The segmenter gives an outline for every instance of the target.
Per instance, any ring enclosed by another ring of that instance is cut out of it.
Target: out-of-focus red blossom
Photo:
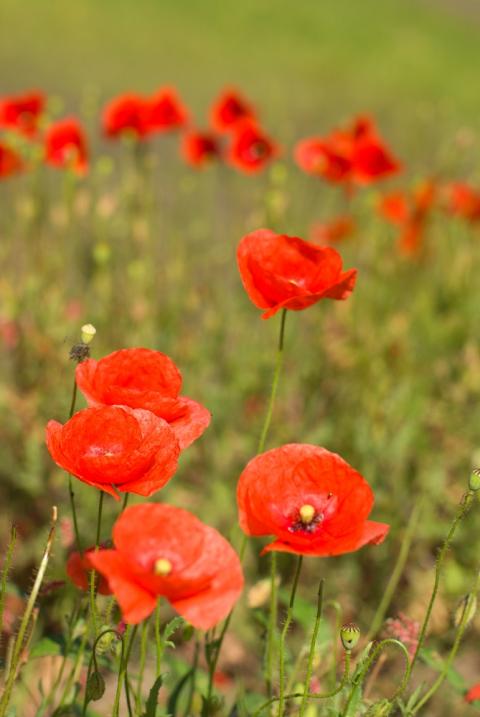
[[[94,568],[90,558],[91,554],[95,552],[95,548],[91,547],[82,554],[78,552],[71,553],[66,564],[66,573],[75,586],[84,591],[89,590],[90,584],[90,573]],[[97,591],[102,595],[111,595],[112,592],[105,577],[99,574],[97,582]]]
[[[410,256],[418,254],[423,246],[423,239],[426,226],[435,202],[437,192],[435,183],[431,180],[425,180],[410,193],[399,191],[387,194],[381,200],[379,207],[380,214],[389,221],[400,228],[398,240],[398,245],[401,252]]]
[[[182,383],[181,373],[171,359],[161,352],[143,348],[130,348],[117,351],[99,360],[88,359],[77,365],[76,372],[77,384],[90,406],[113,405],[121,405],[148,410],[166,421],[174,432],[181,448],[186,448],[203,433],[210,423],[211,414],[205,407],[189,398],[179,395]]]
[[[320,245],[333,244],[340,242],[349,237],[355,232],[355,226],[352,217],[346,216],[340,216],[326,223],[317,222],[313,224],[310,230],[310,240],[315,243]]]
[[[355,119],[350,127],[332,131],[329,135],[307,138],[297,143],[294,152],[294,158],[300,168],[304,171],[334,183],[342,183],[346,185],[367,185],[395,174],[400,170],[400,165],[379,135],[372,118],[360,116]]]
[[[446,197],[446,207],[451,213],[467,220],[472,223],[480,221],[480,190],[475,189],[466,183],[457,182],[447,185],[443,191]]]
[[[102,117],[102,126],[104,133],[107,137],[114,138],[127,134],[133,135],[138,139],[144,139],[148,133],[148,104],[145,98],[138,94],[134,93],[125,93],[114,98],[105,105]]]
[[[288,444],[261,454],[250,461],[240,476],[237,488],[237,498],[240,526],[247,535],[257,536],[274,535],[276,540],[264,548],[262,552],[277,551],[325,557],[339,555],[357,550],[367,544],[380,544],[390,529],[388,525],[367,520],[374,502],[373,492],[365,479],[338,455],[320,447],[306,444]]]
[[[342,260],[338,252],[332,247],[321,247],[300,238],[277,234],[269,229],[260,229],[249,234],[242,238],[237,249],[237,262],[244,287],[249,297],[256,306],[265,310],[261,318],[267,319],[283,308],[297,311],[304,309],[325,298],[340,300],[346,299],[353,290],[356,281],[357,269],[342,271]]]
[[[20,332],[17,324],[15,321],[7,319],[0,317],[0,337],[4,345],[8,349],[14,349],[18,344],[20,336]]]
[[[53,166],[60,168],[69,168],[79,175],[85,174],[88,168],[88,153],[86,136],[83,128],[79,121],[74,117],[70,117],[51,124],[46,130],[44,142],[45,150],[45,161]]]
[[[231,131],[240,120],[249,119],[255,122],[255,112],[253,107],[248,100],[244,97],[236,90],[232,88],[226,88],[219,96],[213,104],[210,111],[210,120],[213,127],[220,132],[226,132]]]
[[[187,131],[182,138],[181,152],[183,157],[187,163],[196,168],[202,168],[216,159],[220,158],[222,153],[220,143],[218,138],[213,132]]]
[[[466,702],[471,703],[480,700],[480,683],[479,683],[470,688],[470,690],[465,694],[464,698]]]
[[[188,111],[181,101],[175,89],[171,87],[162,87],[147,100],[148,110],[147,120],[148,124],[148,132],[165,132],[174,130],[185,126],[188,120]]]
[[[410,618],[405,614],[400,612],[396,618],[390,618],[386,620],[384,628],[385,637],[392,637],[401,641],[406,647],[412,659],[417,649],[420,626],[419,622]]]
[[[0,97],[0,128],[3,128],[15,130],[28,137],[34,136],[37,132],[39,120],[45,108],[46,100],[44,94],[38,91],[32,91],[19,95]]]
[[[18,153],[3,142],[0,141],[0,179],[8,177],[20,173],[24,168],[24,164],[22,159]]]
[[[113,532],[114,549],[91,554],[90,559],[96,569],[105,576],[121,608],[123,619],[128,623],[135,624],[143,620],[154,610],[158,597],[165,596],[175,610],[196,628],[210,629],[228,615],[243,589],[243,577],[239,558],[229,543],[214,529],[206,525],[186,510],[159,503],[132,506],[124,511],[114,525]]]
[[[167,422],[147,410],[116,406],[103,406],[99,408],[89,408],[79,411],[64,425],[54,421],[48,421],[46,432],[47,447],[53,459],[58,465],[84,482],[108,493],[119,499],[117,491],[149,496],[163,487],[175,473],[180,448],[175,435]]]
[[[239,170],[248,174],[260,172],[278,155],[280,151],[279,146],[254,123],[248,119],[244,121],[239,122],[234,126],[227,157],[230,164]]]

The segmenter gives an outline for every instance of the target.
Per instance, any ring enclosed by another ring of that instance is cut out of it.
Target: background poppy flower
[[[160,89],[149,98],[147,102],[147,120],[148,132],[164,132],[174,130],[184,126],[187,122],[188,118],[188,113],[186,108],[181,101],[175,89],[170,87],[165,87]]]
[[[83,129],[79,121],[74,118],[67,118],[51,124],[46,131],[44,143],[45,149],[45,162],[59,168],[69,168],[78,174],[83,174],[87,171],[88,165],[88,154],[86,137]]]
[[[76,371],[76,383],[91,406],[109,405],[124,405],[133,408],[144,408],[168,422],[173,430],[182,449],[187,447],[203,433],[210,423],[211,415],[205,407],[189,398],[178,395],[182,384],[182,375],[172,360],[162,352],[141,348],[130,348],[117,351],[97,361],[89,359],[78,364]]]
[[[373,492],[365,479],[338,455],[320,447],[304,444],[289,444],[270,450],[252,459],[242,473],[238,482],[237,493],[240,526],[245,533],[253,536],[274,535],[276,540],[264,548],[263,553],[274,550],[299,554],[322,556],[332,556],[355,551],[369,543],[378,544],[383,541],[389,529],[388,525],[367,520],[374,502]]]
[[[22,171],[24,167],[24,164],[22,159],[18,153],[3,142],[0,141],[0,179],[9,177]]]
[[[279,146],[256,125],[250,121],[246,120],[235,125],[228,153],[228,159],[231,164],[238,169],[246,173],[255,173],[260,171],[265,168],[270,161],[279,154]]]
[[[92,547],[88,549],[82,554],[78,552],[71,553],[67,560],[66,567],[66,573],[75,586],[84,591],[89,590],[90,584],[90,573],[94,568],[90,560],[90,556],[96,549]],[[112,592],[105,577],[99,575],[97,582],[97,592],[102,595],[111,595]]]
[[[149,411],[116,406],[104,406],[99,408],[88,408],[78,412],[63,425],[55,421],[48,421],[46,432],[47,447],[54,461],[61,467],[81,480],[118,498],[118,491],[147,496],[162,488],[175,473],[180,449],[176,437],[169,425]]]
[[[465,694],[464,698],[466,702],[471,703],[475,701],[480,701],[480,683],[479,683],[475,685]]]
[[[411,256],[419,253],[422,247],[425,229],[436,197],[436,188],[433,181],[429,180],[423,182],[410,193],[404,192],[395,192],[385,195],[381,200],[379,207],[379,213],[390,222],[400,227],[400,232],[397,242],[401,252]]]
[[[243,577],[239,558],[229,543],[214,529],[206,525],[189,512],[166,504],[143,504],[127,508],[115,523],[113,530],[114,550],[102,550],[91,555],[90,559],[96,569],[105,576],[122,610],[123,619],[128,623],[139,623],[154,610],[158,597],[165,596],[175,610],[196,628],[209,629],[227,616],[240,595],[243,585]]]
[[[347,298],[353,290],[357,273],[356,268],[342,272],[342,259],[336,250],[330,247],[322,247],[305,241],[300,238],[277,234],[269,229],[260,229],[249,234],[242,238],[237,249],[237,262],[244,287],[249,297],[256,306],[266,310],[262,317],[266,319],[272,316],[280,309],[302,310],[325,298],[341,300]]]
[[[249,119],[255,122],[255,112],[253,107],[247,99],[234,89],[225,89],[213,104],[210,111],[210,120],[213,127],[220,132],[231,131],[240,120]]]
[[[183,157],[187,163],[196,168],[200,168],[205,166],[213,160],[221,158],[221,148],[219,140],[215,134],[210,132],[189,131],[184,134],[182,140],[181,151]]]
[[[452,214],[463,218],[472,223],[480,220],[480,191],[463,182],[456,182],[450,184],[445,187],[444,192],[446,199],[446,209]]]
[[[351,217],[345,215],[336,218],[324,223],[318,222],[312,225],[310,232],[310,238],[312,242],[322,245],[329,244],[334,244],[342,241],[352,235],[355,230],[355,225]]]
[[[102,127],[104,132],[107,137],[116,138],[120,136],[130,134],[134,136],[138,139],[142,139],[147,135],[148,129],[148,107],[146,99],[140,95],[133,93],[126,93],[113,98],[104,108],[102,118]]]
[[[0,98],[0,127],[9,129],[13,129],[28,137],[33,136],[37,131],[39,119],[45,108],[46,99],[43,93],[36,91],[32,91],[20,95],[10,96]]]

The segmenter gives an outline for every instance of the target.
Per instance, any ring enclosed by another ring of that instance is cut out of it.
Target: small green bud
[[[471,491],[476,491],[480,490],[480,469],[477,468],[472,471],[469,478],[469,487]]]
[[[96,333],[96,329],[93,325],[89,323],[82,326],[81,329],[81,339],[82,343],[87,344],[87,345],[91,343]]]
[[[104,693],[106,688],[104,679],[98,671],[93,671],[90,675],[87,681],[86,688],[86,698],[87,702],[100,700]]]
[[[355,623],[349,623],[342,626],[340,630],[340,636],[343,646],[346,651],[351,651],[357,644],[359,640],[360,636],[360,629]]]
[[[473,593],[469,593],[461,599],[456,608],[453,617],[453,624],[457,629],[463,621],[465,628],[471,622],[475,615],[477,608],[477,598]]]

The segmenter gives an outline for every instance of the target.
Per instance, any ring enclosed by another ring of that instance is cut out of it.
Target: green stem
[[[144,673],[146,661],[148,641],[148,636],[150,624],[148,620],[144,620],[141,630],[140,647],[140,660],[136,696],[136,709],[139,715],[141,713],[142,701],[142,692]]]
[[[324,581],[323,577],[320,581],[317,599],[317,608],[315,621],[311,639],[310,648],[308,658],[307,668],[304,685],[304,694],[301,703],[299,713],[299,717],[303,717],[307,706],[309,689],[313,670],[313,662],[315,653],[318,634],[321,622],[323,603]]]
[[[129,694],[127,674],[128,663],[137,629],[137,625],[134,626],[128,625],[122,642],[122,646],[117,684],[112,713],[112,717],[119,717],[120,698],[123,684],[126,683],[127,701],[127,705],[130,717],[132,715],[130,702],[129,699]]]
[[[283,717],[285,706],[285,644],[288,631],[293,618],[293,611],[298,583],[303,560],[303,555],[298,555],[296,569],[292,585],[287,613],[284,625],[281,633],[279,647],[279,694],[278,717]]]
[[[283,362],[283,355],[286,317],[287,315],[287,310],[283,308],[281,315],[280,329],[274,373],[267,411],[259,441],[257,451],[258,454],[263,452],[272,417],[275,400],[278,387],[281,370]]]
[[[197,635],[195,637],[195,644],[193,661],[192,666],[192,675],[190,681],[189,693],[186,706],[185,713],[185,717],[190,717],[191,713],[192,705],[196,687],[196,679],[198,664],[200,648],[200,642]]]
[[[130,495],[129,493],[125,493],[124,498],[122,504],[121,512],[123,512],[126,508],[128,504]]]
[[[71,510],[74,528],[75,537],[77,549],[80,554],[82,553],[82,545],[80,537],[75,501],[75,496],[73,488],[73,482],[72,477],[69,473],[69,482],[68,484]],[[71,402],[69,412],[69,419],[71,419],[74,413],[77,397],[77,385],[75,376],[74,376]]]
[[[468,490],[463,496],[456,514],[448,533],[438,554],[436,562],[434,583],[430,599],[420,632],[417,647],[412,660],[411,669],[413,669],[424,642],[434,604],[437,596],[442,569],[445,558],[457,529],[459,525],[469,511],[475,494],[472,490]]]
[[[96,638],[97,628],[96,601],[96,589],[97,583],[95,570],[91,570],[89,582],[90,608],[90,621],[92,637],[95,642]],[[104,491],[100,491],[99,494],[97,517],[96,536],[95,541],[95,551],[98,551],[100,542],[101,527],[104,496]]]
[[[12,525],[11,530],[10,539],[8,545],[4,563],[2,571],[0,591],[0,632],[3,626],[3,617],[5,601],[7,582],[13,556],[17,536],[15,525]]]
[[[275,551],[272,551],[270,557],[271,562],[270,567],[270,605],[265,652],[265,656],[266,678],[265,676],[267,694],[271,699],[273,695],[273,669],[275,650],[277,622],[277,581],[276,577],[277,569],[277,556]]]
[[[161,601],[159,600],[156,607],[155,618],[155,631],[156,653],[156,680],[161,673],[161,664],[163,651],[161,633]]]

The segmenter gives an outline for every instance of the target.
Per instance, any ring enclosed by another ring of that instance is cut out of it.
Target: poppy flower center
[[[154,568],[154,573],[159,576],[164,577],[168,576],[172,570],[172,566],[171,562],[167,559],[163,558],[160,558],[155,561]]]
[[[304,504],[299,510],[300,521],[305,525],[310,524],[313,520],[315,516],[316,512],[315,507],[310,504]]]
[[[253,159],[262,159],[267,155],[268,151],[266,143],[260,140],[256,140],[258,141],[253,142],[250,148],[250,153]]]

